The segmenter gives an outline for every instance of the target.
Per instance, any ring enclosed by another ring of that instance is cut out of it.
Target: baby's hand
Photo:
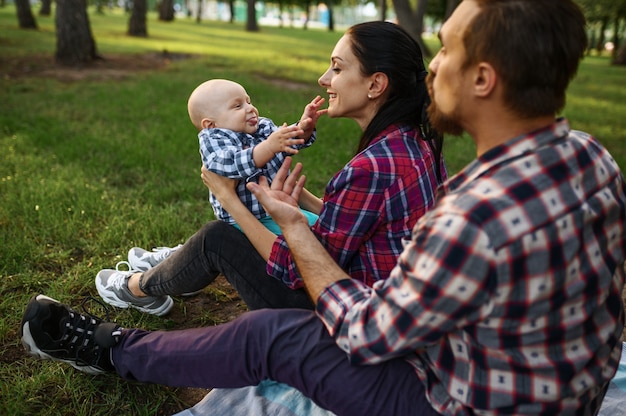
[[[306,127],[314,128],[315,125],[320,116],[327,113],[327,109],[320,109],[326,100],[318,95],[308,104],[305,107],[303,114],[301,118],[301,122],[310,119],[309,121],[312,125]]]
[[[304,144],[304,139],[297,137],[304,133],[303,129],[298,126],[289,126],[285,123],[269,136],[267,140],[273,153],[278,153],[283,152],[291,154],[297,154],[299,151],[292,146]]]
[[[305,138],[308,140],[311,136],[318,120],[321,116],[327,113],[328,109],[319,109],[324,103],[326,99],[319,97],[321,96],[316,96],[310,103],[306,105],[301,119],[298,124],[304,131],[303,136]]]

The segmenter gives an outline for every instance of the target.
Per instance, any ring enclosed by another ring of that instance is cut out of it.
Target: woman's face
[[[328,117],[344,117],[354,119],[364,130],[376,113],[376,106],[375,101],[367,97],[371,86],[371,77],[367,77],[362,74],[360,63],[352,51],[351,46],[350,35],[344,35],[337,43],[332,53],[330,67],[318,80],[319,85],[326,89],[328,96]]]

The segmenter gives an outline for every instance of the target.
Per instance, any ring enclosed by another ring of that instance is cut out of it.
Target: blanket
[[[267,380],[256,386],[234,389],[213,389],[195,406],[173,416],[331,416],[335,416],[332,412],[322,409],[297,390],[278,382]],[[616,374],[610,384],[598,416],[626,416],[626,343],[623,343],[621,361]]]
[[[619,366],[615,376],[612,380],[610,384],[600,410],[599,416],[626,416],[626,343],[622,343],[622,354]]]
[[[287,385],[269,380],[265,380],[256,386],[232,389],[213,389],[206,395],[204,399],[193,407],[173,416],[311,416],[334,416],[334,413],[323,409],[318,406],[299,391]]]

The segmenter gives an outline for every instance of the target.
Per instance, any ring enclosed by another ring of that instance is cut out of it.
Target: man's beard
[[[455,136],[461,136],[464,131],[461,125],[456,120],[460,119],[458,118],[455,110],[451,115],[447,115],[441,112],[434,100],[433,90],[432,86],[434,77],[431,72],[427,74],[426,82],[431,101],[427,109],[429,119],[431,126],[441,134],[449,134]]]

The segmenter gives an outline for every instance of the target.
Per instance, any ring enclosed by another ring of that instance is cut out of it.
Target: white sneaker
[[[131,248],[128,253],[128,261],[131,270],[146,271],[154,267],[164,260],[181,247],[183,246],[180,244],[172,248],[168,247],[156,247],[151,252],[138,247]]]
[[[137,297],[133,295],[128,287],[128,280],[136,271],[121,271],[109,269],[104,269],[99,272],[95,278],[95,282],[98,293],[106,303],[121,308],[134,308],[143,312],[160,316],[167,314],[173,306],[173,301],[169,295],[154,297],[150,296],[144,297]]]
[[[116,270],[121,263],[127,265],[129,270],[134,270],[144,272],[154,267],[164,260],[180,248],[182,244],[176,246],[171,248],[167,247],[156,247],[151,252],[138,247],[131,248],[128,253],[128,262],[122,261],[116,265]],[[183,293],[179,296],[188,297],[196,295],[202,292],[202,290],[191,292]]]

